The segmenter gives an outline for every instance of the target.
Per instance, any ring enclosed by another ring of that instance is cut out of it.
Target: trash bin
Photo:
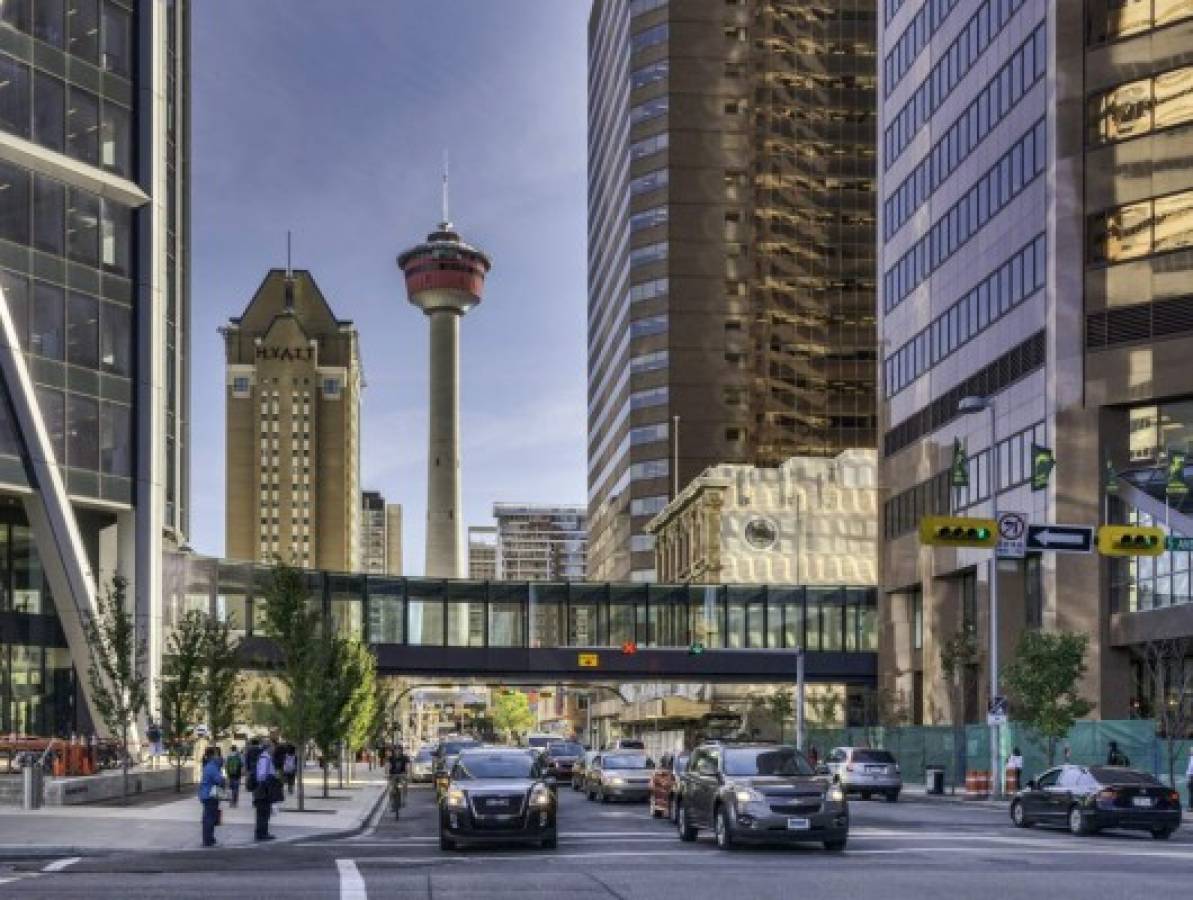
[[[943,795],[945,783],[945,769],[942,767],[926,767],[925,772],[926,790],[928,794],[937,795]]]
[[[39,809],[43,804],[43,773],[36,756],[32,754],[26,754],[22,761],[23,771],[23,808],[27,810]]]

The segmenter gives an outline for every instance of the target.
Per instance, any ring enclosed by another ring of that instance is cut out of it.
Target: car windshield
[[[642,750],[645,746],[642,741],[634,740],[620,740],[618,743],[620,749],[631,749]]]
[[[853,761],[857,763],[893,764],[896,761],[890,752],[883,750],[858,749],[853,752]]]
[[[527,753],[470,753],[462,754],[457,763],[455,777],[469,779],[525,779],[532,776],[534,761]]]
[[[445,742],[443,746],[443,751],[444,755],[458,755],[464,749],[482,746],[479,741],[471,740],[465,740],[463,741],[455,741]]]
[[[644,755],[638,754],[620,754],[616,755],[608,755],[603,758],[602,768],[606,769],[644,769],[648,767],[648,759]]]
[[[529,747],[536,747],[534,748],[546,747],[556,742],[558,739],[551,737],[530,737],[527,742]]]
[[[555,757],[573,757],[578,756],[584,751],[581,745],[573,743],[560,742],[551,745],[546,752],[548,756]]]
[[[424,748],[419,750],[415,758],[415,761],[420,762],[429,762],[432,758],[432,751]]]
[[[1101,767],[1091,767],[1088,771],[1091,776],[1102,784],[1121,784],[1155,786],[1161,784],[1158,780],[1148,774],[1128,769]]]
[[[813,775],[813,769],[801,753],[791,748],[755,749],[732,748],[724,750],[724,770],[726,775],[733,776],[794,776]]]

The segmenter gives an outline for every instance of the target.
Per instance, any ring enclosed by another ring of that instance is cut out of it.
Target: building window
[[[1193,246],[1193,191],[1185,191],[1110,209],[1090,217],[1088,230],[1089,260],[1094,263],[1114,263]]]
[[[635,142],[630,145],[630,160],[634,161],[661,151],[667,149],[669,145],[669,133],[663,132]]]
[[[644,30],[632,35],[630,42],[631,46],[631,53],[637,53],[651,47],[665,43],[668,39],[669,32],[668,25],[664,23]]]
[[[636,498],[631,501],[630,510],[631,516],[637,517],[650,516],[654,516],[665,508],[670,499],[665,495],[657,495],[655,496]]]
[[[341,382],[339,378],[324,378],[322,381],[322,396],[326,399],[339,399],[341,394]]]
[[[644,174],[631,180],[629,185],[630,195],[635,196],[661,189],[667,186],[669,181],[668,169],[662,168]]]
[[[1087,0],[1087,40],[1092,45],[1133,36],[1155,28],[1161,28],[1193,16],[1193,4],[1187,0]]]
[[[630,123],[632,127],[641,123],[667,114],[669,107],[669,97],[665,95],[660,97],[653,98],[630,108]]]

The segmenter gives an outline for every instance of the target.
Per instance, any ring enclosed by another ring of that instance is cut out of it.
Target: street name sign
[[[1166,550],[1173,552],[1193,552],[1193,537],[1174,535],[1169,534],[1166,538]]]
[[[1094,528],[1087,526],[1056,524],[1034,524],[1028,526],[1026,537],[1026,549],[1050,552],[1091,553],[1094,542]]]
[[[590,668],[599,668],[599,654],[595,653],[578,653],[578,663],[579,667]]]

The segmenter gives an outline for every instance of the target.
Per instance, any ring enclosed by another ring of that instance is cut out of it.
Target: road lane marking
[[[76,856],[55,860],[43,867],[42,872],[59,872],[80,861],[81,857]]]
[[[350,859],[336,859],[336,865],[339,873],[340,887],[340,900],[367,900],[367,892],[363,878],[355,862]]]

